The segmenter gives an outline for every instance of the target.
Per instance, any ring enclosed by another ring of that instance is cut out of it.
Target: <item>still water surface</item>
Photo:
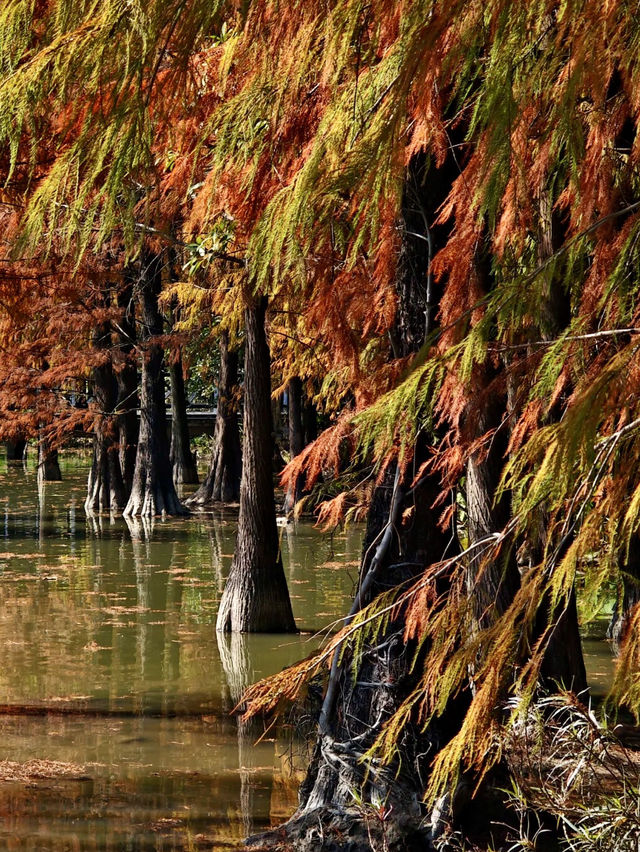
[[[246,685],[311,653],[320,641],[311,635],[348,610],[359,561],[362,531],[356,527],[330,538],[304,522],[281,529],[283,557],[300,636],[219,637],[214,630],[217,604],[231,561],[236,530],[233,512],[149,523],[86,517],[83,508],[88,460],[69,455],[63,459],[63,483],[49,483],[39,495],[34,471],[0,464],[0,769],[36,760],[69,763],[71,778],[0,780],[0,848],[31,852],[73,850],[169,850],[236,849],[244,836],[285,819],[293,810],[305,757],[288,736],[265,735],[258,722],[244,727],[230,712]],[[585,640],[586,660],[595,694],[605,692],[611,680],[611,655],[603,640]]]
[[[39,496],[33,471],[0,464],[0,760],[20,762],[43,760],[74,764],[71,779],[0,782],[0,848],[22,850],[155,850],[236,848],[241,838],[285,817],[295,808],[298,775],[287,736],[274,743],[271,733],[254,746],[263,729],[243,728],[230,712],[245,685],[309,654],[319,642],[310,636],[346,610],[356,576],[361,540],[359,528],[328,538],[306,523],[282,528],[283,558],[301,636],[217,637],[215,627],[217,604],[233,553],[235,518],[218,514],[149,524],[86,518],[82,507],[86,484],[86,462],[69,456],[63,461],[63,483],[49,483]]]

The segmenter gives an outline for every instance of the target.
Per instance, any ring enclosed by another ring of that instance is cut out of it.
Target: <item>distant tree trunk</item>
[[[117,362],[116,376],[118,393],[117,400],[117,409],[119,413],[117,419],[120,465],[126,495],[130,495],[133,484],[139,429],[137,410],[139,405],[138,384],[138,370],[133,356],[136,342],[135,311],[133,292],[133,283],[129,276],[122,288],[118,291],[117,302],[122,314],[115,330]]]
[[[111,344],[111,329],[108,323],[97,328],[94,334],[94,346],[98,351],[102,350],[105,354],[103,363],[93,368],[93,378],[94,394],[98,415],[94,433],[92,466],[89,475],[85,510],[90,513],[111,510],[121,511],[126,503],[126,494],[120,464],[118,445],[117,423],[114,414],[117,403],[117,383],[113,370],[110,352]]]
[[[305,445],[303,419],[303,394],[302,381],[297,377],[293,377],[288,384],[288,423],[290,456],[292,460],[301,453]],[[286,492],[283,508],[284,514],[290,514],[304,495],[303,477],[297,477],[295,483],[290,484]]]
[[[220,336],[220,370],[218,384],[217,410],[212,453],[208,474],[200,487],[187,501],[188,506],[202,506],[215,502],[229,503],[238,501],[240,497],[240,484],[242,469],[242,456],[237,408],[238,354],[236,350],[230,350],[228,334],[223,331]]]
[[[140,296],[141,316],[144,333],[142,343],[143,349],[141,373],[140,414],[140,427],[132,489],[124,514],[130,516],[137,515],[152,516],[161,514],[180,515],[188,513],[177,497],[172,476],[167,431],[163,368],[163,349],[153,338],[163,334],[162,318],[158,306],[158,300],[161,290],[161,270],[159,257],[145,260],[140,282]]]
[[[18,462],[22,463],[26,454],[27,447],[27,443],[25,439],[17,439],[6,442],[6,456],[7,462]]]
[[[196,461],[190,447],[190,439],[187,412],[187,401],[184,380],[182,360],[179,356],[169,367],[171,391],[172,413],[170,457],[172,465],[174,484],[198,484],[199,480],[197,470]]]
[[[279,442],[281,435],[282,398],[271,399],[272,433],[273,472],[279,475],[285,466],[285,462]]]
[[[627,628],[629,615],[633,607],[640,603],[640,536],[636,533],[631,540],[628,554],[621,554],[619,561],[620,565],[621,580],[617,598],[609,627],[607,631],[607,638],[612,639],[615,645],[619,647]]]
[[[296,628],[282,564],[276,523],[272,460],[272,425],[270,395],[270,357],[265,331],[267,300],[262,296],[245,310],[246,339],[245,350],[244,444],[238,529],[235,553],[227,582],[222,597],[217,619],[217,629],[221,631],[260,632],[294,632]]]
[[[39,482],[62,481],[62,476],[59,464],[57,449],[48,448],[44,440],[40,439],[38,443],[38,460],[37,477]]]
[[[315,441],[318,435],[318,417],[316,409],[311,399],[307,399],[304,406],[303,415],[304,442],[305,446]]]

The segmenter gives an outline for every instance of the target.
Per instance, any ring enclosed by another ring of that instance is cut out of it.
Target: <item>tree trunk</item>
[[[137,410],[139,405],[138,384],[138,372],[133,355],[136,341],[135,317],[133,295],[133,284],[129,279],[118,293],[117,301],[122,314],[115,330],[117,345],[116,354],[117,406],[118,416],[117,420],[120,463],[125,493],[130,496],[133,484],[139,429]]]
[[[307,399],[304,406],[303,417],[304,442],[305,446],[315,441],[318,435],[318,417],[316,409],[311,399]]]
[[[221,600],[217,620],[217,630],[247,632],[292,632],[296,629],[281,559],[275,513],[272,460],[272,426],[270,396],[270,356],[265,332],[266,300],[263,296],[245,310],[246,337],[245,352],[244,452],[240,497],[240,505],[236,548],[228,579]]]
[[[282,435],[281,421],[282,417],[282,397],[271,400],[272,433],[273,473],[280,474],[284,468],[286,463],[281,451],[280,442]]]
[[[58,457],[58,450],[48,448],[44,440],[40,439],[38,445],[38,460],[37,477],[39,482],[61,481],[62,477]]]
[[[141,515],[148,517],[161,514],[178,515],[187,514],[187,510],[180,504],[173,482],[168,444],[163,369],[163,349],[154,339],[163,333],[162,320],[158,306],[158,299],[161,289],[160,258],[154,257],[145,261],[140,281],[140,295],[141,317],[143,327],[140,408],[140,427],[132,489],[124,514],[128,516]]]
[[[27,443],[25,439],[16,439],[11,441],[6,441],[6,458],[8,463],[22,463],[26,455],[27,447]]]
[[[197,470],[196,461],[190,447],[190,439],[187,412],[187,401],[184,380],[182,360],[180,356],[169,367],[171,391],[172,414],[170,456],[175,484],[198,484],[199,480]]]
[[[302,381],[297,377],[293,377],[288,384],[288,423],[290,458],[293,459],[301,453],[304,448],[303,407],[303,398]],[[294,511],[295,507],[304,495],[304,477],[298,476],[295,482],[290,484],[286,492],[283,508],[284,513],[288,515]]]
[[[505,528],[511,516],[510,497],[504,493],[497,501],[496,496],[503,470],[508,437],[506,427],[501,423],[506,407],[506,400],[490,386],[496,377],[487,366],[479,368],[474,389],[474,406],[480,406],[481,412],[474,424],[473,438],[477,438],[493,430],[488,453],[476,452],[467,463],[466,494],[469,545],[479,542],[486,537]],[[488,564],[479,547],[479,553],[474,553],[469,565],[467,584],[474,603],[475,616],[480,627],[487,627],[510,606],[519,587],[520,579],[514,551],[511,547],[499,561],[493,560]]]
[[[220,336],[220,368],[216,419],[212,454],[208,474],[199,489],[186,501],[189,506],[203,506],[215,502],[230,503],[239,501],[242,466],[242,458],[237,407],[238,352],[229,348],[228,334],[224,331]]]
[[[332,667],[313,759],[300,793],[300,807],[288,823],[272,833],[248,840],[249,846],[276,845],[278,839],[289,841],[298,852],[387,850],[432,850],[422,797],[432,756],[452,737],[461,723],[463,703],[453,702],[445,714],[425,727],[413,721],[404,727],[398,757],[386,768],[379,769],[376,763],[362,759],[389,717],[414,690],[418,674],[413,667],[416,647],[403,639],[404,621],[401,615],[392,619],[381,634],[368,637],[359,652],[350,642],[344,649],[343,662]],[[405,481],[391,469],[375,491],[368,519],[363,552],[361,581],[354,612],[380,593],[418,577],[427,565],[453,554],[451,533],[440,529],[432,505],[441,487],[436,477],[426,477],[409,497],[407,493],[411,476]],[[353,654],[358,653],[357,676],[352,671]]]
[[[361,637],[362,648],[350,638],[334,659],[320,718],[318,739],[312,762],[300,792],[300,808],[286,825],[269,834],[250,839],[249,846],[289,844],[300,852],[367,852],[373,848],[393,852],[434,849],[422,800],[433,755],[458,731],[466,701],[452,701],[444,714],[423,727],[414,718],[404,727],[396,761],[384,769],[364,757],[388,719],[416,687],[420,662],[414,667],[416,648],[404,640],[404,618],[399,614],[391,618],[379,635]],[[426,474],[411,491],[412,470],[401,473],[389,468],[382,483],[375,490],[368,518],[358,593],[346,623],[375,596],[420,576],[426,567],[457,552],[457,537],[437,524],[441,511],[432,506],[442,487],[437,474]],[[431,313],[430,265],[432,253],[442,235],[442,229],[431,230],[428,223],[446,194],[447,183],[436,173],[429,183],[430,197],[425,199],[425,157],[415,157],[410,166],[403,204],[403,241],[397,278],[398,306],[395,326],[390,336],[395,357],[404,357],[418,351],[424,342]],[[415,449],[414,470],[430,457],[428,443],[422,435]],[[358,654],[357,675],[349,667],[354,654]],[[435,588],[436,595],[447,589]]]
[[[627,628],[629,615],[632,608],[640,602],[640,536],[636,533],[631,540],[628,555],[622,555],[620,559],[620,566],[621,580],[616,602],[609,627],[607,631],[607,638],[612,639],[616,648],[620,645]]]
[[[95,401],[98,409],[98,419],[94,430],[92,467],[89,475],[85,510],[89,513],[110,510],[121,511],[126,503],[126,497],[118,450],[117,426],[114,413],[117,402],[117,385],[110,356],[111,332],[110,324],[105,324],[96,329],[94,336],[94,348],[105,351],[105,361],[93,369],[93,380]]]

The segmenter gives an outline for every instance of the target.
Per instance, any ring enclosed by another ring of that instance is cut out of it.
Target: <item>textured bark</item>
[[[288,384],[288,424],[290,456],[292,460],[301,453],[305,445],[303,419],[303,396],[302,381],[297,377],[293,377]],[[283,508],[284,514],[290,514],[304,495],[304,477],[299,476],[294,483],[290,484],[286,492]]]
[[[118,429],[120,464],[125,492],[128,496],[132,490],[139,430],[137,411],[139,406],[138,383],[138,372],[134,358],[134,353],[136,338],[134,301],[133,296],[133,284],[129,275],[125,285],[118,293],[118,306],[123,312],[115,329],[116,351],[116,364]]]
[[[93,379],[94,395],[99,414],[94,433],[92,466],[89,475],[85,508],[88,513],[110,510],[122,511],[127,499],[120,464],[118,445],[117,423],[114,414],[117,403],[117,385],[110,357],[106,352],[110,349],[111,331],[109,323],[97,328],[94,337],[94,347],[105,351],[105,361],[93,369]]]
[[[237,351],[229,349],[229,342],[227,333],[222,333],[220,337],[220,372],[219,376],[217,410],[212,453],[208,474],[200,487],[186,502],[191,507],[205,506],[215,502],[229,503],[238,502],[240,495],[240,484],[242,469],[242,453],[241,449],[237,407],[238,355]]]
[[[381,731],[382,725],[416,686],[417,671],[411,668],[416,648],[403,640],[404,623],[401,617],[391,621],[382,634],[369,640],[364,647],[356,679],[346,664],[336,669],[336,700],[319,735],[310,769],[301,789],[299,809],[289,822],[275,832],[249,839],[249,846],[287,844],[300,852],[328,852],[332,849],[359,852],[373,848],[392,850],[431,850],[431,833],[422,799],[431,758],[460,727],[462,705],[453,701],[445,714],[425,728],[411,722],[404,729],[396,762],[384,769],[361,759]],[[452,554],[450,531],[443,532],[437,525],[438,513],[430,509],[440,486],[435,478],[425,478],[410,497],[405,497],[409,480],[394,487],[394,473],[392,469],[375,492],[369,514],[363,552],[359,607],[363,606],[379,593],[419,575],[426,565]],[[378,559],[372,582],[365,581],[374,559]],[[386,818],[381,820],[375,802],[384,802]],[[402,519],[403,512],[413,506],[411,518]],[[345,658],[350,661],[353,648],[345,648]],[[394,491],[398,499],[392,508]]]
[[[470,546],[490,535],[503,530],[511,516],[510,496],[505,493],[496,501],[497,492],[504,466],[507,441],[507,431],[501,424],[506,402],[503,396],[491,386],[496,377],[488,366],[479,369],[474,390],[474,406],[480,401],[481,414],[473,424],[473,437],[479,437],[492,430],[497,430],[492,436],[488,452],[475,453],[467,464],[466,499],[468,522],[468,537]],[[475,615],[480,626],[487,627],[499,616],[504,613],[513,600],[520,583],[514,550],[508,549],[501,558],[488,564],[480,549],[469,562],[468,581],[469,594],[473,597]]]
[[[246,339],[245,348],[245,381],[243,466],[240,494],[240,505],[236,546],[230,573],[222,597],[217,619],[217,629],[221,631],[260,632],[292,632],[296,629],[282,564],[276,523],[272,460],[272,426],[270,396],[270,356],[265,332],[266,298],[261,298],[245,310]]]
[[[154,338],[163,333],[162,320],[158,306],[158,299],[161,289],[160,263],[156,257],[145,261],[140,281],[140,297],[141,317],[144,330],[142,352],[140,403],[140,427],[132,489],[124,514],[151,516],[163,514],[178,515],[186,514],[187,510],[182,506],[175,491],[170,462],[166,423],[166,410],[164,394],[163,351]]]
[[[549,600],[543,599],[540,604],[536,636],[545,630],[550,620],[555,622],[544,657],[541,673],[541,686],[551,692],[563,687],[579,693],[587,689],[587,680],[579,628],[575,590],[571,591],[567,604],[551,614]],[[542,301],[539,322],[539,334],[542,340],[555,340],[570,323],[569,301],[563,287],[559,283],[552,266],[544,273],[545,295]],[[565,237],[565,226],[553,211],[551,192],[542,192],[539,199],[538,261],[542,266],[561,245]],[[539,535],[530,557],[532,564],[541,564],[546,555],[548,516],[545,507],[539,510]],[[549,413],[548,421],[557,420],[562,407],[559,400],[557,408]]]
[[[198,484],[199,480],[195,456],[191,450],[187,414],[187,402],[182,361],[179,356],[169,367],[171,391],[172,414],[170,455],[174,484]]]
[[[386,625],[383,634],[366,641],[355,680],[348,665],[334,663],[322,710],[314,758],[300,792],[300,807],[289,822],[273,833],[250,839],[249,845],[296,849],[300,852],[364,852],[373,848],[395,852],[432,850],[430,825],[422,800],[433,755],[458,731],[465,702],[452,701],[443,716],[434,720],[425,728],[411,721],[403,731],[397,761],[385,770],[362,758],[390,716],[416,686],[420,664],[413,668],[415,649],[404,641],[404,623],[401,615]],[[402,477],[390,469],[374,493],[367,523],[359,587],[352,612],[358,610],[380,593],[420,575],[426,566],[456,553],[457,537],[437,526],[441,510],[431,508],[442,487],[438,477],[427,475],[410,492],[411,470]],[[397,281],[398,305],[396,324],[390,336],[395,355],[400,358],[417,352],[424,343],[429,319],[433,318],[428,299],[434,299],[430,278],[430,259],[444,237],[443,231],[429,226],[450,182],[434,174],[428,186],[425,180],[426,159],[418,156],[410,166],[403,206],[403,240]],[[415,470],[429,457],[429,447],[423,436],[416,445]],[[353,645],[344,647],[344,662],[351,660]]]

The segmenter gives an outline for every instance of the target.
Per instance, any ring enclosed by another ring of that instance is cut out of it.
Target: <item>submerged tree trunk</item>
[[[187,402],[183,371],[182,359],[179,355],[176,360],[172,362],[169,368],[170,378],[172,414],[170,455],[174,484],[198,484],[199,481],[195,457],[190,448],[190,439],[187,412]]]
[[[300,808],[288,823],[275,832],[249,840],[250,847],[290,842],[298,852],[319,852],[324,849],[357,852],[380,848],[391,851],[431,849],[431,833],[422,799],[431,759],[460,727],[462,705],[454,701],[446,713],[425,727],[411,720],[404,728],[396,759],[384,769],[363,757],[380,733],[385,722],[416,687],[415,644],[405,642],[403,616],[395,616],[378,635],[369,635],[357,652],[352,645],[346,646],[342,663],[333,665],[322,711],[314,757],[300,792]],[[400,584],[404,588],[429,565],[453,553],[451,532],[440,530],[432,506],[441,486],[435,477],[427,477],[408,495],[411,476],[404,480],[391,469],[375,492],[369,514],[364,545],[360,588],[354,605],[355,612],[380,593]],[[357,676],[352,671],[353,654],[358,653]]]
[[[276,523],[272,460],[272,426],[270,396],[270,356],[265,332],[266,300],[263,296],[245,310],[246,337],[245,352],[244,447],[237,540],[233,561],[220,604],[216,628],[221,631],[260,632],[292,632],[296,629],[282,563]]]
[[[54,448],[49,448],[44,440],[40,439],[38,443],[38,460],[37,477],[39,482],[61,481],[62,477],[58,457],[58,450]]]
[[[186,514],[187,510],[181,505],[175,490],[171,469],[167,431],[163,368],[163,349],[154,339],[163,333],[162,321],[157,302],[161,291],[160,259],[155,257],[145,262],[140,281],[140,296],[141,316],[143,328],[140,405],[140,427],[132,489],[124,514],[130,516],[138,515],[151,516],[162,514],[179,515]]]
[[[139,405],[138,384],[138,373],[134,357],[136,339],[135,318],[135,310],[132,281],[128,279],[125,286],[119,290],[117,299],[118,305],[122,312],[120,319],[115,328],[115,337],[117,344],[115,369],[117,384],[117,419],[120,465],[126,495],[130,495],[133,484],[139,429],[137,410]]]
[[[6,456],[7,462],[17,462],[22,463],[25,459],[27,448],[27,443],[25,439],[18,438],[6,442]]]
[[[305,445],[303,419],[303,396],[302,381],[297,377],[293,377],[288,384],[288,425],[290,458],[293,459],[301,453]],[[304,495],[304,477],[298,476],[294,483],[290,483],[286,493],[283,508],[284,514],[291,514]]]
[[[203,506],[215,502],[229,503],[238,501],[240,496],[240,484],[242,469],[242,456],[237,408],[238,352],[229,348],[228,334],[224,331],[220,336],[220,371],[219,375],[217,409],[212,455],[207,476],[198,490],[186,501],[189,506]]]
[[[120,464],[118,445],[117,423],[114,414],[117,403],[117,385],[109,352],[111,340],[111,329],[108,323],[99,327],[94,334],[94,345],[96,349],[104,351],[104,362],[93,369],[93,381],[95,401],[98,409],[98,418],[94,430],[92,466],[89,475],[85,508],[87,512],[99,512],[109,510],[122,510],[126,503],[126,494]]]

